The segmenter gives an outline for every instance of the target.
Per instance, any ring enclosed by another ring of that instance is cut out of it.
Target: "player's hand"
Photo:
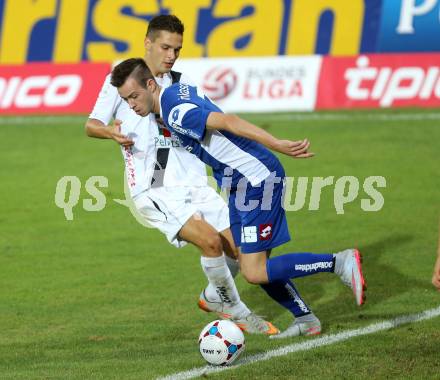
[[[286,140],[278,140],[277,148],[276,150],[289,156],[296,158],[309,158],[314,156],[314,153],[308,151],[309,147],[310,147],[310,143],[307,138],[303,140],[296,141]]]
[[[439,292],[440,290],[440,256],[439,256],[434,267],[434,271],[432,279],[432,284],[436,287]]]
[[[135,142],[125,135],[121,134],[121,127],[122,121],[117,119],[116,119],[113,124],[110,128],[111,138],[117,142],[119,144],[125,147],[128,147],[133,145],[134,143]]]

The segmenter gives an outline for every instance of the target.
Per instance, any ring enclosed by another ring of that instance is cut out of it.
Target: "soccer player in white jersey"
[[[361,267],[360,253],[355,249],[349,249],[335,254],[291,253],[270,258],[271,250],[290,240],[285,213],[282,207],[282,196],[285,173],[280,161],[266,147],[296,158],[308,158],[314,155],[308,151],[310,144],[306,139],[297,141],[280,140],[252,124],[234,115],[226,115],[197,88],[183,83],[177,83],[164,89],[157,85],[151,72],[143,60],[133,58],[120,63],[112,72],[111,83],[118,88],[119,95],[140,115],[146,116],[152,112],[160,113],[165,124],[188,150],[212,168],[218,185],[230,191],[229,206],[231,226],[236,245],[240,247],[240,261],[242,273],[249,283],[260,284],[273,299],[293,313],[297,305],[286,295],[291,292],[297,293],[291,279],[323,272],[336,273],[347,286],[351,287],[358,305],[363,305],[365,285]],[[296,319],[289,328],[277,337],[318,334],[321,330],[320,321],[310,312]]]
[[[113,139],[121,145],[125,166],[128,186],[137,211],[144,220],[164,233],[171,244],[180,247],[189,241],[201,250],[201,264],[209,283],[200,296],[199,307],[206,311],[214,311],[225,318],[231,318],[243,329],[251,333],[275,334],[279,332],[273,325],[252,313],[240,299],[233,278],[238,272],[237,252],[229,226],[228,208],[223,200],[207,183],[205,165],[181,147],[179,141],[171,136],[168,130],[164,128],[158,115],[152,114],[146,117],[137,116],[119,96],[116,88],[110,84],[110,75],[105,81],[94,108],[86,124],[87,134],[92,137]],[[145,40],[145,60],[152,69],[157,82],[166,87],[176,80],[189,83],[188,77],[179,73],[170,71],[182,47],[184,26],[177,17],[170,15],[163,15],[153,18],[149,24]],[[114,125],[109,125],[111,119],[115,119]]]

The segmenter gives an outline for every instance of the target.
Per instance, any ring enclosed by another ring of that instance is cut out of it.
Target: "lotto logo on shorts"
[[[253,243],[257,242],[258,238],[257,231],[257,227],[255,226],[248,226],[242,228],[241,241],[243,243]]]
[[[259,232],[260,240],[270,240],[272,237],[272,224],[260,224],[259,227]]]

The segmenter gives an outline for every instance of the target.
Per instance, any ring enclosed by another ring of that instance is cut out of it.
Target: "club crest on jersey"
[[[177,110],[176,108],[172,114],[172,118],[175,123],[177,121],[179,116],[180,111],[177,107]]]
[[[270,240],[272,237],[272,224],[260,224],[259,227],[259,234],[260,240]]]
[[[162,126],[160,126],[159,129],[159,133],[160,135],[165,137],[167,138],[171,137],[171,132],[166,128]]]

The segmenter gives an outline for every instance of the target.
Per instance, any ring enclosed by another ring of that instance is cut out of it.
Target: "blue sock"
[[[322,272],[334,272],[335,259],[332,254],[293,253],[292,253],[275,257],[267,260],[267,272],[268,278],[271,283],[276,281],[285,280],[302,277]]]
[[[311,313],[312,312],[300,296],[297,290],[291,281],[287,280],[288,281],[277,281],[270,283],[261,285],[268,295],[278,303],[289,310],[295,317],[300,317]]]

